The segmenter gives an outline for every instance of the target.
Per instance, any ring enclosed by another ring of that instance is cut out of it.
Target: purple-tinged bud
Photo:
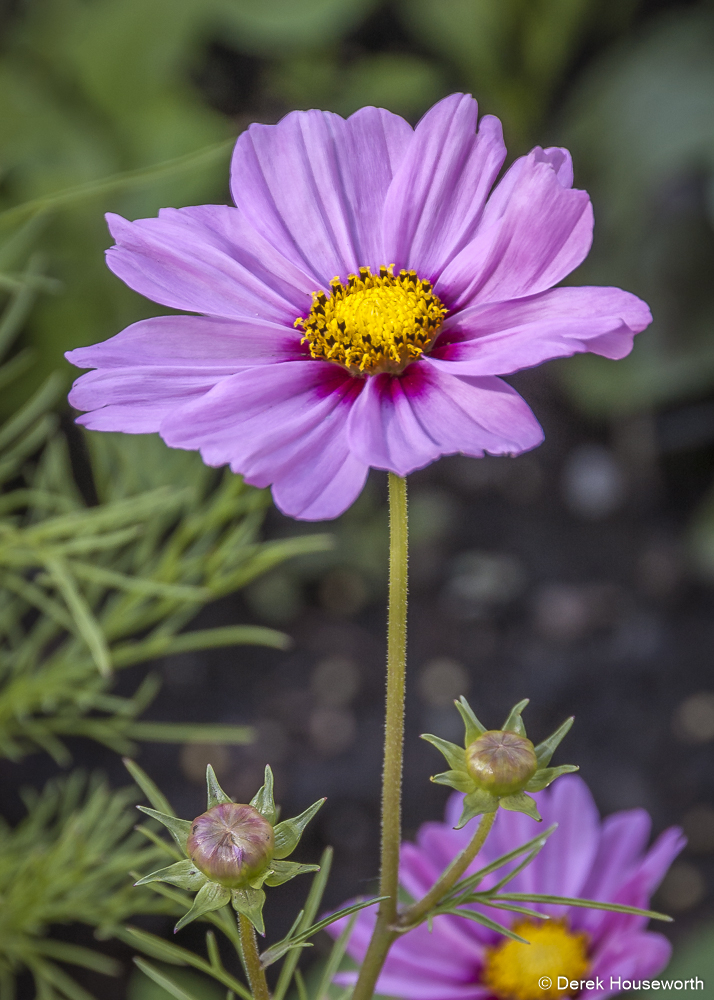
[[[532,742],[525,737],[509,731],[494,730],[485,732],[466,748],[466,763],[467,771],[479,788],[498,796],[507,796],[521,791],[536,772],[538,765]]]
[[[187,853],[197,868],[211,880],[229,888],[243,887],[263,873],[272,859],[274,848],[274,831],[270,823],[251,805],[232,803],[215,805],[193,821],[187,843]]]

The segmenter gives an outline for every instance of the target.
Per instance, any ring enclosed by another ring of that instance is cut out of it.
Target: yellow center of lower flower
[[[531,943],[526,944],[510,939],[488,950],[481,980],[502,1000],[556,1000],[579,992],[580,980],[585,980],[588,967],[587,950],[589,937],[584,933],[575,933],[569,930],[565,923],[553,920],[537,924],[528,920],[515,923],[511,929]],[[570,986],[577,981],[578,987]]]
[[[295,326],[304,328],[302,343],[308,342],[312,358],[334,362],[348,369],[353,375],[373,375],[382,372],[398,373],[430,348],[447,313],[447,309],[433,292],[430,282],[419,279],[416,272],[402,270],[394,277],[392,265],[380,268],[379,275],[372,275],[369,268],[360,268],[358,274],[350,274],[344,286],[337,276],[331,282],[332,291],[330,297],[321,291],[313,293],[313,304],[308,317],[295,320]]]

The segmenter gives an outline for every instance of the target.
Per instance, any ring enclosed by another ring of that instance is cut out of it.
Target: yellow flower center
[[[575,995],[580,990],[580,981],[585,980],[588,967],[587,950],[589,937],[584,933],[574,933],[562,922],[552,920],[536,923],[525,920],[513,925],[512,930],[531,943],[526,944],[510,939],[488,950],[481,980],[502,1000],[557,1000],[562,997]],[[577,981],[578,987],[570,987]]]
[[[373,375],[382,372],[398,373],[430,348],[447,313],[447,309],[433,292],[430,282],[419,279],[416,272],[402,270],[397,277],[392,274],[393,264],[380,269],[379,275],[372,275],[369,268],[360,268],[358,275],[350,274],[344,286],[337,276],[331,282],[332,293],[328,297],[323,291],[313,292],[313,304],[308,316],[298,318],[294,325],[305,330],[301,343],[308,342],[312,358],[334,362],[346,368],[354,375]]]

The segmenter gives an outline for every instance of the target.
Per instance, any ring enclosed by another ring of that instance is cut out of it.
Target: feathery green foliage
[[[98,951],[47,936],[50,926],[81,922],[96,929],[97,937],[107,937],[131,915],[177,912],[173,903],[148,891],[132,887],[128,871],[153,865],[163,852],[131,829],[136,815],[131,807],[137,796],[134,788],[111,791],[99,776],[88,778],[77,770],[68,777],[50,781],[40,794],[27,792],[23,795],[28,814],[13,830],[0,820],[0,998],[12,998],[14,976],[23,968],[29,969],[35,980],[38,999],[47,1000],[64,997],[74,1000],[87,1000],[88,995],[61,966],[68,964],[111,975],[118,971],[116,961]]]
[[[100,504],[88,507],[75,484],[67,444],[50,409],[57,399],[58,381],[52,376],[24,406],[0,428],[0,483],[7,487],[0,500],[0,754],[15,760],[40,747],[61,763],[70,759],[63,738],[74,735],[93,738],[121,752],[132,752],[134,739],[246,741],[250,734],[242,727],[198,727],[136,722],[157,691],[157,681],[149,676],[131,699],[111,694],[113,670],[185,650],[249,643],[285,648],[288,640],[281,632],[253,626],[237,626],[180,633],[205,603],[233,591],[290,556],[323,548],[330,543],[326,536],[307,536],[262,544],[257,538],[270,495],[246,486],[239,477],[206,469],[197,455],[170,451],[155,437],[130,438],[119,435],[88,435],[92,472]],[[18,271],[12,269],[34,234],[35,224],[31,222],[0,249],[0,289],[7,289],[7,301],[0,322],[0,351],[7,352],[25,319],[38,291],[55,289],[43,278],[36,258]],[[0,384],[7,384],[33,358],[20,352],[0,367]],[[39,460],[28,463],[41,448]]]

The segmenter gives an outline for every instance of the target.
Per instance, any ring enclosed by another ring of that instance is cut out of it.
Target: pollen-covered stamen
[[[558,1000],[580,992],[579,983],[588,978],[588,936],[584,933],[571,931],[564,922],[551,920],[543,923],[519,921],[512,925],[512,930],[530,943],[508,940],[486,950],[484,965],[480,980],[499,1000]]]
[[[395,277],[392,272],[394,264],[380,268],[379,275],[373,275],[368,267],[360,268],[358,274],[350,274],[345,285],[336,276],[331,283],[332,292],[329,297],[322,291],[313,293],[313,305],[308,316],[295,320],[295,326],[304,328],[305,333],[301,343],[308,343],[312,357],[340,364],[356,375],[371,375],[383,372],[398,373],[429,350],[448,311],[433,291],[430,282],[418,278],[416,272],[403,270]]]

